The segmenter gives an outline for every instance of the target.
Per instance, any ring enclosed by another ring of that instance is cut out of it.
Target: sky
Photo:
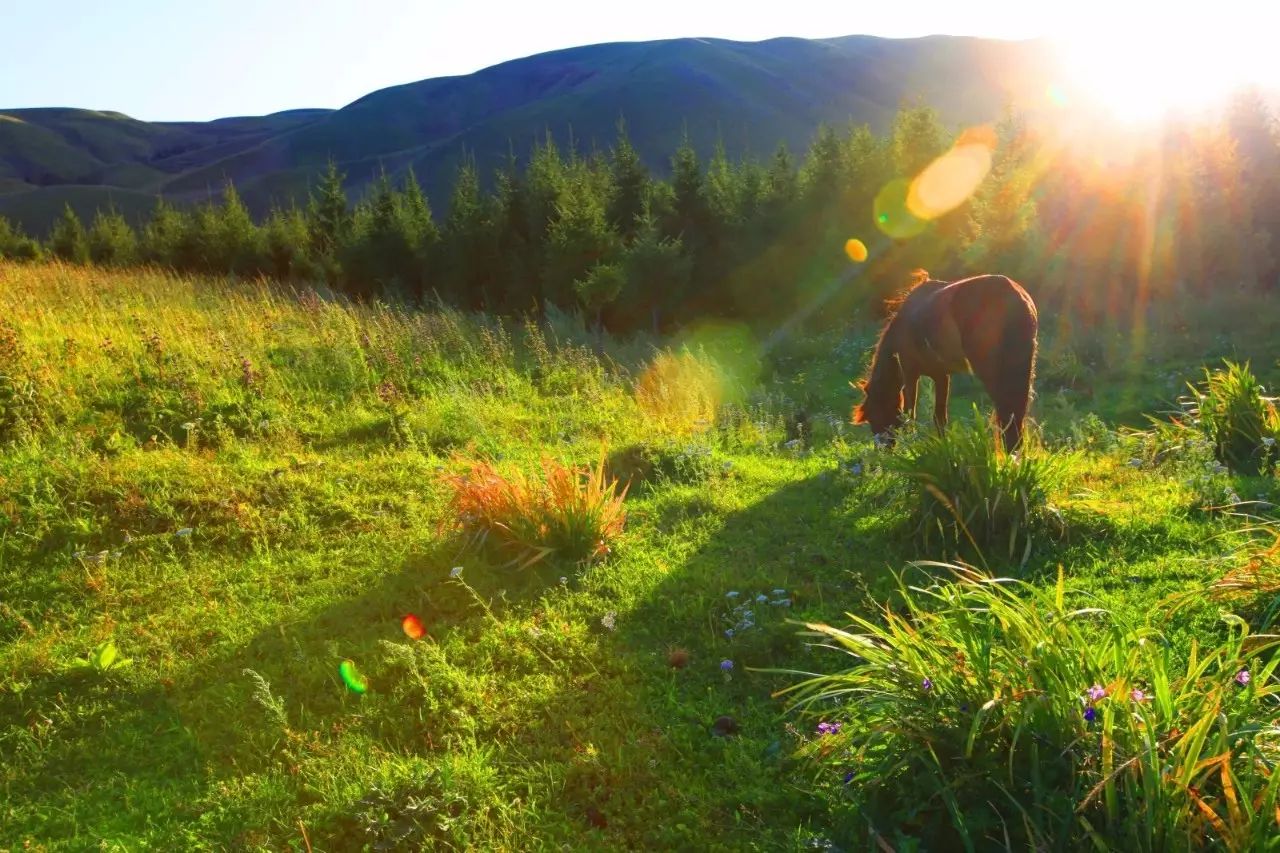
[[[1205,14],[1159,0],[1071,0],[1063,2],[1016,0],[878,0],[739,2],[700,0],[355,0],[113,0],[0,0],[0,108],[60,106],[119,111],[143,120],[199,120],[307,107],[338,108],[380,88],[432,77],[470,73],[493,64],[554,49],[605,42],[696,36],[752,41],[781,36],[818,38],[857,34],[903,37],[944,34],[1016,39],[1043,36],[1074,40],[1069,61],[1098,92],[1111,93],[1120,106],[1145,102],[1154,87],[1170,101],[1190,86],[1216,90],[1241,74],[1276,76],[1267,27],[1269,0],[1233,0],[1227,13]]]
[[[143,120],[201,120],[303,107],[338,108],[376,89],[431,77],[469,73],[500,62],[558,48],[603,42],[703,36],[753,41],[778,36],[825,37],[863,33],[899,37],[941,33],[1023,39],[1052,29],[1055,15],[1042,3],[873,0],[839,2],[729,3],[698,0],[530,0],[521,3],[474,0],[221,0],[161,2],[154,0],[0,0],[0,108],[62,106],[119,111]]]

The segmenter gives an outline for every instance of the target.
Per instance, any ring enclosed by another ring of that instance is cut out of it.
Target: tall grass
[[[1280,414],[1276,406],[1276,398],[1265,396],[1265,390],[1251,371],[1248,363],[1240,364],[1227,360],[1222,368],[1211,371],[1206,368],[1204,381],[1200,385],[1188,384],[1191,393],[1180,402],[1190,423],[1202,431],[1213,443],[1217,457],[1222,464],[1239,473],[1256,474],[1272,470],[1280,453]]]
[[[819,767],[818,785],[844,798],[854,813],[880,830],[905,826],[930,849],[1017,849],[1070,850],[1266,849],[1280,834],[1280,729],[1277,725],[1276,636],[1253,637],[1241,619],[1228,617],[1228,640],[1207,650],[1193,644],[1185,661],[1176,655],[1152,626],[1134,626],[1097,607],[1083,606],[1062,580],[1047,590],[953,566],[954,579],[926,587],[902,586],[902,610],[885,608],[878,619],[853,616],[848,631],[817,623],[806,626],[825,648],[846,656],[847,663],[787,688],[796,711],[841,725],[839,733],[816,736],[803,750]]]
[[[544,457],[540,479],[518,472],[503,474],[491,462],[477,462],[463,473],[445,475],[444,479],[452,494],[450,506],[451,522],[466,532],[474,544],[490,543],[513,554],[513,562],[525,567],[552,555],[575,563],[605,557],[627,522],[624,501],[628,488],[606,474],[603,456],[595,468],[573,467]]]
[[[1041,532],[1048,513],[1048,495],[1063,479],[1068,466],[1063,453],[1051,455],[1042,450],[1029,430],[1018,455],[1004,452],[995,425],[974,407],[972,419],[953,421],[943,433],[927,428],[906,434],[892,453],[884,457],[885,468],[903,474],[912,484],[917,505],[915,529],[925,550],[937,553],[939,548],[951,552],[1002,553],[1006,558],[1027,561],[1036,532]]]

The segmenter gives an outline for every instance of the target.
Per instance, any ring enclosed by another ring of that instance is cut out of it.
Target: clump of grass
[[[665,351],[656,355],[635,380],[635,398],[640,408],[650,421],[664,431],[676,435],[687,435],[708,429],[714,422],[721,399],[720,390],[721,378],[714,365],[688,351],[677,354]]]
[[[1242,365],[1226,360],[1224,368],[1211,371],[1205,369],[1205,381],[1199,386],[1188,383],[1191,394],[1180,401],[1189,422],[1203,432],[1213,444],[1218,460],[1235,472],[1249,474],[1266,473],[1274,468],[1277,456],[1277,441],[1280,437],[1280,416],[1274,398],[1264,396],[1264,388],[1250,370],[1248,362]]]
[[[450,515],[475,544],[489,543],[514,554],[513,562],[525,568],[553,554],[562,559],[577,562],[599,559],[609,553],[611,545],[624,530],[626,518],[624,500],[629,487],[606,475],[604,458],[593,468],[570,466],[544,456],[540,478],[518,472],[504,473],[487,460],[474,463],[465,473],[446,475],[445,482],[451,491]]]
[[[974,418],[953,422],[941,433],[929,428],[904,435],[894,453],[884,456],[885,468],[903,475],[914,485],[919,535],[925,548],[941,547],[954,551],[970,547],[982,553],[992,548],[1002,549],[1010,559],[1020,556],[1023,562],[1029,557],[1033,535],[1049,516],[1048,493],[1062,481],[1068,466],[1062,453],[1048,455],[1038,447],[1032,434],[1026,432],[1020,454],[1005,453],[993,423],[974,409]]]
[[[951,566],[956,578],[924,588],[901,585],[901,610],[885,607],[879,619],[854,617],[850,631],[819,624],[806,625],[826,648],[849,655],[850,665],[788,687],[796,709],[826,722],[801,751],[817,763],[818,785],[845,803],[847,817],[905,830],[929,849],[1021,848],[1153,850],[1175,848],[1261,849],[1280,829],[1280,776],[1273,769],[1280,756],[1280,730],[1277,726],[1276,637],[1251,637],[1243,620],[1229,616],[1228,639],[1207,650],[1192,645],[1184,661],[1152,628],[1131,627],[1103,609],[1075,606],[1062,578],[1048,590]]]

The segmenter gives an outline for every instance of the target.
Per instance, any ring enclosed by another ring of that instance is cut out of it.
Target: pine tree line
[[[392,296],[413,301],[442,300],[462,308],[503,313],[536,312],[549,303],[582,309],[593,322],[611,329],[662,328],[710,315],[777,321],[804,312],[837,319],[874,305],[921,266],[944,278],[985,271],[1006,272],[1065,302],[1093,298],[1113,283],[1137,276],[1152,280],[1233,278],[1274,283],[1280,264],[1280,140],[1273,117],[1257,97],[1243,96],[1220,124],[1168,129],[1152,155],[1111,167],[1057,144],[1012,111],[995,127],[992,168],[971,198],[907,238],[892,239],[876,228],[875,199],[885,186],[917,175],[955,142],[931,108],[904,105],[886,135],[875,135],[867,126],[821,127],[801,162],[782,145],[764,163],[750,156],[732,161],[720,145],[704,164],[687,138],[671,156],[669,178],[650,175],[620,122],[616,140],[607,152],[562,151],[549,133],[522,165],[512,154],[486,192],[473,159],[458,168],[445,217],[437,219],[412,170],[396,181],[383,172],[354,206],[343,190],[345,177],[332,162],[303,207],[278,208],[256,223],[231,184],[218,200],[185,211],[163,201],[137,232],[115,210],[100,211],[86,229],[68,206],[42,245],[0,219],[0,257],[30,259],[46,253],[71,262],[118,266],[157,264],[185,271],[326,282],[356,298]],[[849,237],[860,237],[873,250],[867,264],[851,265],[842,248]]]

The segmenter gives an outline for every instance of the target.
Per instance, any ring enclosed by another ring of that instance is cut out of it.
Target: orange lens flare
[[[860,239],[852,238],[845,243],[845,251],[850,260],[856,263],[861,263],[866,261],[868,257],[868,249]]]
[[[964,133],[954,147],[935,160],[914,179],[907,193],[906,206],[915,217],[924,220],[935,219],[955,209],[973,194],[991,169],[993,152],[995,145],[994,133],[975,129]]]
[[[404,632],[410,639],[417,640],[426,635],[426,629],[419,617],[413,614],[408,614],[403,617],[401,625]]]

